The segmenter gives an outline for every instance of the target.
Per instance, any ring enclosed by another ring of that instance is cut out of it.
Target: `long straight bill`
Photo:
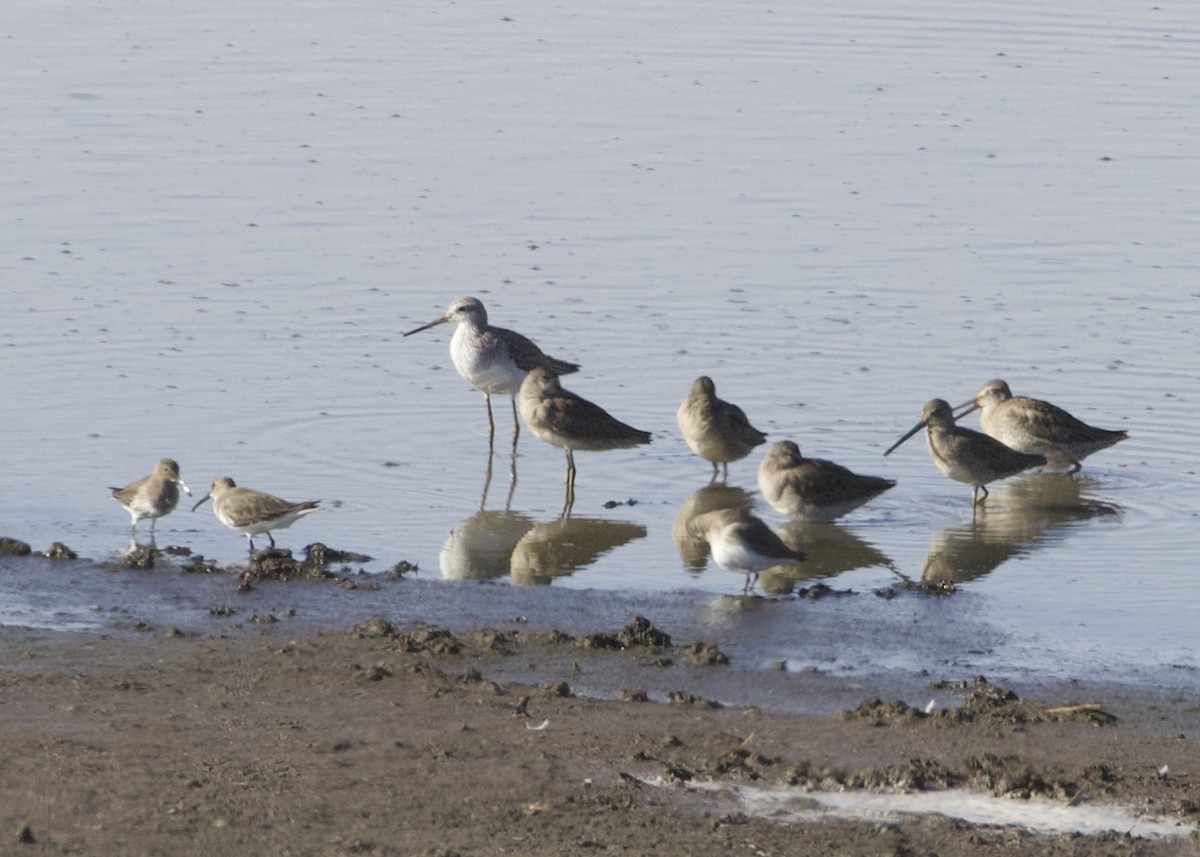
[[[924,422],[919,422],[907,432],[889,448],[884,452],[884,456],[888,455],[924,427]]]

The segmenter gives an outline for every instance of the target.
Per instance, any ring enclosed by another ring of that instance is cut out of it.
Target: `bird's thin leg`
[[[575,499],[575,476],[576,474],[572,451],[568,448],[566,452],[568,467],[565,497],[563,510],[560,517],[565,520],[569,518]]]
[[[155,531],[155,527],[157,518],[151,518],[151,523],[149,533],[151,540],[153,540]]]
[[[710,484],[714,484],[717,480],[719,475],[719,467],[718,463],[714,462],[712,463],[713,469],[712,475],[710,479]]]
[[[247,534],[248,541],[249,547],[249,551],[252,555],[254,552],[253,540],[251,535]]]
[[[514,428],[510,461],[510,481],[515,485],[517,477],[516,469],[517,445],[519,434],[519,424],[517,420],[517,414],[515,401],[514,397],[513,402]]]
[[[727,483],[728,477],[728,463],[726,462],[722,464],[723,475],[722,482],[723,484]]]
[[[275,548],[275,543],[272,534],[269,532],[267,532],[268,537],[270,546],[272,549]]]
[[[488,423],[489,449],[492,447],[492,443],[494,439],[494,434],[495,428],[492,408],[491,405],[490,393],[485,393],[485,401],[487,409]]]

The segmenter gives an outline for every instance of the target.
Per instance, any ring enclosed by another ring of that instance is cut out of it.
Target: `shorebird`
[[[980,410],[980,423],[984,433],[1021,452],[1043,455],[1051,468],[1068,468],[1071,473],[1080,471],[1082,460],[1093,453],[1111,446],[1129,437],[1126,431],[1102,429],[1088,425],[1061,408],[1045,401],[1023,396],[1014,397],[1005,381],[997,379],[986,382],[973,399],[957,406],[956,420],[977,409]]]
[[[796,444],[790,440],[774,443],[759,466],[758,485],[765,499],[778,512],[797,518],[813,521],[831,521],[857,508],[879,494],[895,486],[896,482],[885,478],[855,474],[845,467],[828,460],[805,458]]]
[[[576,469],[573,457],[573,450],[589,450],[598,451],[626,448],[651,443],[650,433],[636,429],[614,418],[599,406],[563,388],[557,376],[547,367],[536,367],[528,373],[520,388],[517,405],[521,417],[539,439],[565,450],[567,462],[567,488],[568,506],[573,498]]]
[[[219,477],[213,481],[208,493],[194,505],[192,511],[211,498],[216,517],[226,526],[246,535],[252,552],[254,535],[267,534],[271,548],[276,547],[271,531],[288,527],[301,517],[317,510],[320,501],[310,501],[293,503],[266,493],[237,486],[230,477]]]
[[[180,477],[179,466],[173,459],[163,458],[158,461],[152,473],[121,488],[111,487],[112,497],[131,514],[131,538],[136,538],[136,528],[140,519],[147,518],[151,520],[150,535],[153,540],[156,520],[174,510],[178,502],[181,490],[191,496],[190,490]]]
[[[451,303],[443,316],[404,334],[405,337],[445,323],[453,323],[457,326],[450,343],[451,360],[460,376],[485,394],[488,416],[489,445],[494,438],[495,427],[491,403],[492,394],[506,394],[512,398],[514,426],[514,448],[520,430],[517,415],[516,396],[527,373],[534,368],[543,367],[556,376],[578,371],[579,365],[547,356],[535,343],[517,332],[488,324],[488,316],[483,304],[476,297],[460,297]]]
[[[765,442],[767,435],[751,425],[742,408],[716,397],[714,381],[707,376],[700,376],[694,381],[688,394],[677,411],[677,422],[687,445],[698,456],[712,463],[714,481],[720,471],[719,465],[724,467],[724,477],[728,479],[728,463],[746,457],[753,448]]]
[[[981,503],[988,495],[986,483],[1011,476],[1030,468],[1047,464],[1045,457],[1039,454],[1028,454],[1011,449],[998,440],[981,433],[956,425],[951,407],[944,399],[931,399],[924,407],[920,421],[885,452],[886,456],[922,428],[926,428],[928,449],[935,464],[949,478],[973,486],[973,504]]]
[[[726,570],[746,573],[745,594],[752,591],[761,571],[781,565],[798,566],[805,558],[805,553],[790,548],[760,519],[743,509],[722,509],[698,515],[687,525],[694,536],[707,539],[713,560]]]

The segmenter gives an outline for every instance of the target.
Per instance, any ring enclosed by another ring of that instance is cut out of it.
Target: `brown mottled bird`
[[[1127,431],[1102,429],[1088,425],[1061,408],[1045,401],[1023,396],[1013,396],[1007,382],[996,379],[987,382],[972,399],[955,408],[957,420],[976,409],[980,410],[980,423],[984,433],[1017,451],[1044,456],[1049,467],[1066,468],[1073,473],[1081,469],[1082,459],[1128,438]]]
[[[568,498],[573,494],[576,470],[573,455],[574,450],[600,451],[634,447],[652,442],[650,433],[632,427],[620,421],[595,404],[562,387],[558,377],[546,367],[537,367],[529,372],[521,386],[517,401],[520,416],[534,433],[542,440],[565,451],[567,460],[567,484]]]
[[[747,457],[753,448],[765,442],[767,435],[752,425],[741,408],[716,396],[714,383],[709,376],[700,376],[694,381],[688,394],[677,411],[677,422],[686,443],[695,454],[712,463],[714,481],[720,472],[719,465],[723,467],[724,477],[728,478],[728,463]]]
[[[151,520],[150,535],[153,539],[157,519],[173,511],[178,503],[181,490],[190,495],[190,490],[182,480],[178,463],[166,457],[158,461],[152,473],[121,488],[110,488],[113,498],[131,514],[131,538],[136,538],[136,528],[140,519],[147,518]]]
[[[230,477],[219,477],[213,481],[208,493],[193,506],[193,511],[211,498],[215,515],[224,525],[247,536],[250,550],[254,549],[252,540],[254,535],[267,533],[271,548],[276,546],[270,530],[286,528],[300,518],[317,510],[320,501],[290,502],[269,494],[237,486]]]
[[[758,483],[764,497],[774,510],[792,517],[812,521],[831,521],[859,507],[896,484],[895,480],[857,474],[838,464],[822,459],[805,458],[795,442],[788,440],[774,443],[759,466]]]
[[[928,449],[934,462],[943,473],[953,480],[972,485],[974,503],[978,504],[988,497],[986,483],[1014,475],[1032,467],[1045,466],[1045,456],[1028,454],[1014,450],[992,437],[955,424],[953,412],[949,404],[941,399],[932,399],[924,407],[921,420],[883,454],[887,455],[922,428],[926,428]]]

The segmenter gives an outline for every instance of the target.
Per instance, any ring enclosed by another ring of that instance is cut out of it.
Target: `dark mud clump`
[[[617,639],[625,649],[639,646],[651,648],[671,648],[671,636],[657,629],[649,620],[641,616],[635,616],[632,621],[618,632]]]
[[[151,544],[134,544],[128,550],[123,551],[116,565],[122,568],[145,570],[154,568],[158,552]]]
[[[1002,757],[992,753],[986,753],[981,756],[967,758],[960,768],[948,767],[938,760],[918,757],[880,768],[854,771],[819,766],[803,763],[792,770],[786,780],[790,785],[812,790],[836,791],[845,789],[904,792],[968,788],[997,796],[1028,799],[1034,796],[1070,800],[1081,793],[1081,787],[1071,779],[1041,774],[1014,755]]]
[[[681,655],[684,663],[695,666],[727,666],[730,661],[729,657],[715,645],[702,642],[696,642]]]
[[[667,702],[671,704],[691,705],[709,709],[718,709],[722,707],[717,701],[696,696],[690,692],[676,690],[667,692]]]
[[[916,580],[916,581],[906,578],[901,581],[890,586],[875,590],[875,595],[886,600],[892,599],[902,592],[911,592],[922,595],[941,596],[953,595],[958,591],[954,581],[948,579]]]
[[[409,573],[415,574],[419,573],[419,565],[405,560],[400,560],[390,569],[380,575],[388,579],[398,579]]]
[[[421,627],[408,632],[399,632],[388,620],[374,617],[350,628],[350,635],[364,639],[388,640],[394,648],[405,653],[428,653],[436,655],[457,655],[463,650],[463,643],[453,634],[445,629],[430,627]]]
[[[836,590],[823,583],[817,583],[809,587],[803,587],[796,592],[797,598],[802,598],[808,600],[817,600],[832,596],[852,596],[856,594],[853,590]]]
[[[56,541],[42,553],[44,557],[57,560],[73,560],[78,558],[77,553],[61,542]]]
[[[654,650],[671,648],[671,636],[657,629],[646,617],[635,616],[632,621],[615,634],[597,633],[580,637],[578,643],[585,648],[615,650],[642,648]]]
[[[986,753],[981,756],[969,758],[964,763],[966,784],[975,789],[997,795],[1025,799],[1038,796],[1066,799],[1073,799],[1079,791],[1078,785],[1070,780],[1059,778],[1045,778],[1014,755],[1003,757],[993,753]]]
[[[367,555],[360,553],[335,549],[318,542],[309,545],[304,548],[305,556],[305,564],[318,566],[323,568],[333,564],[363,564],[371,562],[373,558]]]
[[[262,581],[288,581],[304,579],[330,579],[336,576],[321,565],[308,559],[301,561],[294,558],[290,550],[279,548],[268,548],[252,555],[248,565],[239,570],[239,586],[244,589]]]
[[[15,538],[5,536],[0,538],[0,555],[13,556],[29,556],[32,552],[31,546],[27,543]]]
[[[867,721],[871,726],[880,727],[909,722],[926,718],[926,713],[910,706],[902,701],[885,702],[877,697],[861,703],[852,710],[841,712],[839,716],[845,720],[858,720]]]
[[[951,688],[966,691],[961,706],[940,709],[917,709],[902,701],[884,702],[877,698],[862,702],[852,710],[841,713],[842,719],[867,721],[874,727],[894,726],[925,720],[944,725],[984,722],[1020,727],[1034,723],[1074,721],[1103,727],[1116,722],[1117,718],[1095,703],[1049,707],[1041,703],[1022,700],[1015,692],[993,685],[980,675],[969,684],[965,682],[955,685],[940,683],[934,685],[935,690]]]
[[[204,555],[196,554],[189,557],[188,561],[180,565],[179,569],[181,573],[192,574],[217,574],[226,571],[219,564],[205,559]]]
[[[363,639],[381,639],[394,638],[397,633],[392,623],[381,617],[366,620],[352,627],[348,633],[353,636]]]

